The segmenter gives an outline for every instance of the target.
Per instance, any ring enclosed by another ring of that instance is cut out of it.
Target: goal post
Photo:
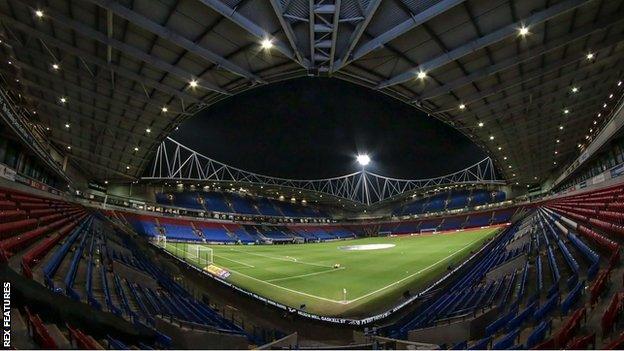
[[[157,235],[156,238],[156,246],[161,247],[161,248],[166,249],[166,236],[164,235]]]
[[[162,248],[169,252],[180,259],[203,268],[213,263],[213,249],[208,247],[203,244],[195,244],[184,242],[171,242],[167,243],[166,237],[160,235],[156,237],[155,242],[157,246]]]
[[[213,263],[213,249],[200,244],[186,244],[185,260],[190,262],[195,263],[203,268]]]
[[[435,228],[426,228],[420,229],[420,234],[433,234],[437,233],[437,228],[433,227]]]

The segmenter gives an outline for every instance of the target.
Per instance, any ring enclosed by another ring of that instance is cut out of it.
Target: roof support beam
[[[420,101],[431,99],[450,92],[461,87],[515,66],[521,63],[532,59],[538,57],[558,48],[597,32],[603,30],[624,20],[623,14],[618,14],[604,19],[599,22],[586,25],[570,33],[549,41],[544,45],[532,48],[517,56],[512,57],[495,64],[489,65],[466,76],[457,79],[442,86],[428,90],[420,97]]]
[[[331,45],[330,53],[329,72],[333,71],[334,62],[335,58],[336,44],[337,39],[339,22],[341,7],[341,0],[335,0],[335,12],[333,16],[332,28]]]
[[[218,0],[199,0],[200,2],[216,11],[233,22],[246,31],[254,36],[258,41],[266,38],[272,38],[272,35],[256,24],[229,6]],[[279,41],[275,41],[274,44],[277,50],[287,57],[296,61],[305,67],[306,66],[305,62],[298,62],[292,50]]]
[[[235,74],[256,82],[263,83],[267,83],[256,75],[232,62],[222,57],[210,50],[193,42],[185,37],[175,32],[128,8],[115,1],[109,0],[86,0],[110,11],[136,25],[168,41],[185,49],[190,52]]]
[[[158,101],[152,96],[123,88],[118,85],[113,86],[113,82],[106,80],[103,74],[98,76],[85,75],[75,70],[70,69],[68,65],[64,65],[62,69],[66,81],[68,75],[74,77],[75,81],[84,82],[90,82],[96,86],[96,90],[100,88],[111,93],[122,95],[135,101],[140,101],[154,108],[154,112],[159,113],[162,107],[167,102],[163,101]],[[18,58],[18,67],[27,71],[32,71],[36,73],[40,73],[43,77],[55,77],[46,70],[27,64]],[[30,49],[24,48],[23,51],[29,55],[29,58],[35,62],[37,56],[40,52]],[[186,113],[179,111],[173,111],[172,107],[168,106],[170,114]],[[23,52],[20,49],[18,52]]]
[[[49,7],[38,6],[33,0],[16,0],[34,8],[36,7],[45,11],[46,17],[52,19],[58,24],[62,26],[73,30],[81,36],[97,41],[105,45],[109,45],[127,55],[132,56],[141,61],[143,61],[163,71],[178,77],[182,82],[187,83],[193,79],[195,75],[169,63],[157,57],[140,50],[133,46],[112,38],[108,38],[108,36],[78,21],[71,19]],[[200,87],[226,95],[230,95],[230,93],[208,81],[202,80],[199,84]]]
[[[507,81],[502,84],[496,85],[477,93],[467,96],[463,98],[467,105],[485,98],[492,95],[498,94],[502,91],[506,90],[523,83],[532,80],[561,68],[580,61],[585,60],[584,54],[579,56],[571,56],[565,59],[553,63],[547,66],[527,73],[523,76],[517,78],[511,81]],[[624,33],[610,38],[605,42],[598,44],[594,47],[595,52],[605,50],[610,47],[624,41]],[[438,110],[433,112],[438,113],[447,112],[452,109],[456,109],[456,105],[451,108],[444,110]],[[607,59],[606,57],[601,60]]]
[[[113,132],[112,136],[117,137],[114,132],[125,135],[133,140],[140,139],[151,145],[154,141],[153,139],[146,136],[141,133],[138,133],[112,125],[89,116],[86,116],[81,113],[76,112],[67,108],[64,108],[55,103],[54,103],[35,95],[22,93],[27,96],[37,101],[38,103],[58,112],[58,113],[71,116],[79,120],[83,120],[93,124],[100,128]],[[50,93],[50,90],[42,87],[36,84],[30,85],[30,82],[27,82],[29,86],[42,92]],[[90,106],[95,111],[99,110],[94,107]],[[90,107],[84,103],[83,106]],[[100,110],[106,113],[108,112],[104,110]]]
[[[309,66],[309,62],[301,53],[299,49],[297,40],[295,35],[290,24],[286,20],[283,15],[283,9],[279,0],[270,0],[270,2],[286,36],[290,44],[299,63],[303,66],[307,68]]]
[[[101,94],[77,85],[68,80],[65,80],[60,77],[54,75],[31,66],[20,61],[18,61],[17,66],[24,69],[39,77],[54,83],[56,87],[63,86],[75,91],[78,96],[83,94],[99,101],[105,101],[110,105],[115,106],[120,109],[134,114],[138,116],[142,116],[148,111],[139,109],[135,107],[128,105],[121,101],[112,98],[106,95]],[[159,109],[155,106],[155,107],[151,114],[157,114]]]
[[[70,153],[65,154],[70,158],[77,160],[79,162],[83,162],[88,164],[91,166],[101,169],[106,172],[109,172],[128,179],[136,181],[137,177],[127,174],[123,172],[101,164],[93,161],[87,158],[86,158]],[[93,155],[89,153],[89,156]]]
[[[467,0],[444,0],[415,15],[385,32],[365,43],[356,50],[353,53],[352,57],[343,57],[343,62],[341,62],[341,67],[343,67],[376,49],[383,46],[390,41],[418,26],[462,3]]]
[[[2,22],[23,32],[30,36],[37,38],[46,42],[46,44],[56,47],[61,50],[78,58],[83,59],[102,68],[110,70],[121,76],[123,76],[138,83],[155,89],[167,94],[173,95],[190,102],[197,103],[202,101],[198,98],[187,93],[170,87],[154,80],[141,76],[123,67],[110,63],[89,53],[57,39],[49,35],[34,29],[0,12],[0,18]],[[11,44],[17,44],[17,46],[24,47],[22,44],[15,40],[11,40]]]
[[[559,90],[552,93],[546,94],[533,101],[531,107],[521,106],[501,112],[498,119],[502,122],[513,122],[513,118],[530,115],[535,112],[542,113],[548,111],[551,118],[559,117],[564,115],[562,106],[554,103],[559,100],[559,95],[563,92]],[[588,102],[596,100],[604,99],[603,94],[609,91],[609,86],[599,86],[601,84],[594,84],[598,86],[591,89],[593,93],[577,99],[565,105],[565,108],[569,109],[570,113],[566,117],[566,121],[574,120],[577,117],[586,118],[586,116],[578,116],[579,104],[582,109]],[[600,109],[600,104],[596,104],[593,108]],[[491,115],[483,117],[496,117]]]
[[[341,54],[341,58],[337,60],[332,71],[339,70],[346,63],[350,56],[353,50],[359,41],[366,29],[382,0],[371,0],[366,10],[365,16],[363,20],[359,23],[357,25],[355,29],[351,34],[346,51]]]
[[[590,2],[592,0],[566,0],[536,13],[524,19],[501,28],[472,41],[464,44],[450,51],[421,64],[407,71],[394,76],[378,84],[377,89],[381,89],[405,82],[413,78],[420,72],[429,72],[461,58],[469,54],[513,36],[517,36],[518,29],[522,26],[532,26],[546,21],[557,16]]]
[[[314,55],[315,51],[315,33],[314,29],[315,23],[314,6],[314,0],[308,0],[309,14],[309,21],[308,25],[309,39],[309,45],[310,55],[309,59],[311,69],[316,67]]]
[[[573,84],[580,87],[581,91],[577,94],[593,93],[593,90],[588,90],[586,85],[597,80],[603,79],[604,72],[611,74],[619,68],[618,66],[612,66],[612,69],[605,70],[597,73],[589,72],[584,80],[580,81],[573,79],[579,75],[580,71],[572,71],[557,78],[548,80],[536,86],[531,86],[530,90],[526,91],[521,91],[515,94],[508,95],[500,99],[481,106],[475,109],[471,109],[468,113],[462,113],[456,117],[462,120],[473,117],[482,120],[490,114],[497,113],[493,108],[504,105],[503,110],[499,113],[507,113],[513,105],[510,105],[510,101],[532,97],[538,88],[542,88],[548,86],[557,84],[568,79],[572,78]],[[565,89],[559,89],[559,94],[570,94],[570,87],[565,86]],[[610,58],[603,66],[603,70],[607,64],[616,61]],[[588,68],[596,68],[601,66],[592,67],[590,65]],[[533,98],[531,102],[537,102]]]
[[[48,136],[49,139],[55,142],[72,148],[79,147],[71,141],[75,138],[81,142],[88,145],[100,147],[108,150],[112,153],[119,154],[125,154],[124,157],[128,157],[134,160],[138,160],[139,162],[150,161],[145,158],[135,155],[134,152],[128,152],[128,150],[115,148],[114,147],[102,144],[93,140],[81,137],[78,134],[74,133],[67,132],[61,129],[52,130],[52,134],[63,134],[60,137]],[[66,140],[64,136],[67,136],[69,140]]]

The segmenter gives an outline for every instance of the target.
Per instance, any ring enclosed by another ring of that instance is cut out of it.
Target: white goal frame
[[[422,228],[424,229],[420,229],[420,234],[428,234],[426,233],[436,234],[438,232],[437,229],[438,228]]]
[[[213,264],[214,260],[214,254],[213,249],[201,244],[187,244],[186,246],[185,259],[191,259],[197,261],[200,265],[207,266]],[[202,250],[208,253],[206,254],[201,254]]]

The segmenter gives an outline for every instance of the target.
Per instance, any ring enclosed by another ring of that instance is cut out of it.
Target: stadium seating
[[[499,203],[505,200],[506,194],[501,191],[490,191],[478,189],[472,190],[452,190],[438,193],[434,195],[426,196],[422,198],[411,200],[393,209],[392,215],[397,216],[414,215],[461,209],[483,205],[493,203]]]
[[[217,212],[227,214],[234,214],[250,216],[266,216],[300,218],[329,218],[328,213],[313,206],[266,198],[240,194],[235,192],[223,192],[211,191],[207,192],[189,191],[180,191],[182,192],[162,193],[156,193],[155,197],[158,204],[197,210]]]
[[[389,329],[391,336],[406,337],[407,332],[472,318],[478,315],[475,311],[486,311],[493,306],[499,307],[498,317],[484,328],[485,339],[466,341],[467,348],[485,348],[491,344],[493,348],[534,348],[587,347],[596,343],[595,333],[576,335],[587,311],[578,307],[582,302],[594,304],[608,292],[609,275],[619,260],[619,245],[610,237],[620,236],[615,215],[606,216],[599,211],[614,204],[602,203],[590,213],[586,211],[588,202],[578,202],[579,196],[550,201],[519,222],[510,227],[479,256],[468,271],[457,277],[452,286],[438,292],[437,296],[424,305],[413,315],[406,317]],[[621,310],[621,293],[615,292],[605,310],[593,313],[600,313],[602,329],[608,334],[613,328],[615,317]],[[517,257],[524,257],[525,261],[519,271],[504,275],[498,280],[489,280],[485,278],[503,264]],[[511,220],[512,211],[503,210],[492,213],[493,224]],[[595,193],[580,196],[591,203],[605,200],[605,191]],[[553,327],[551,316],[558,316],[565,320],[549,338],[548,333]],[[480,297],[484,291],[491,294],[493,304],[481,305],[484,301]],[[606,191],[611,201],[616,202],[621,192]],[[607,265],[597,274],[592,274],[597,265]],[[514,242],[528,238],[525,244],[520,246]],[[617,335],[613,335],[612,344],[618,344]],[[563,290],[558,282],[565,282]]]

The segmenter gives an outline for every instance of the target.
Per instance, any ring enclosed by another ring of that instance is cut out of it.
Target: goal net
[[[164,235],[157,235],[156,238],[156,246],[160,247],[164,249],[166,249],[167,244],[166,241],[166,236]]]
[[[156,237],[156,245],[163,248],[175,256],[189,263],[203,268],[213,263],[213,249],[201,244],[195,244],[180,242],[171,242],[167,243],[166,238],[162,238]]]
[[[437,233],[437,228],[424,228],[419,230],[421,234],[425,234],[429,233],[433,234]]]
[[[203,245],[190,244],[186,244],[186,253],[185,260],[196,263],[202,267],[205,267],[213,263],[213,249],[207,247]]]

